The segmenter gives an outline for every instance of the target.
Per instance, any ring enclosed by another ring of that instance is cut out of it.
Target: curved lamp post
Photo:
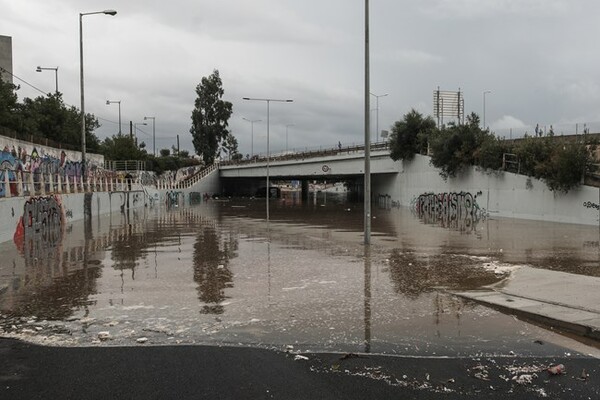
[[[241,118],[246,121],[251,123],[251,159],[253,156],[253,126],[255,122],[259,122],[263,121],[259,119],[257,120],[251,120],[244,117]]]
[[[379,139],[379,98],[388,96],[388,93],[380,95],[377,95],[373,93],[369,93],[376,98],[376,143],[378,143]]]
[[[486,128],[486,94],[491,93],[493,92],[490,90],[484,90],[483,93],[483,130],[487,129]]]
[[[119,135],[121,135],[122,134],[121,129],[121,100],[117,101],[106,100],[106,105],[109,105],[114,103],[118,104],[118,108],[119,126]]]
[[[59,91],[58,88],[58,68],[60,67],[45,67],[37,66],[36,71],[37,72],[41,72],[44,70],[54,70],[55,72],[55,91],[57,95]]]
[[[82,24],[83,16],[97,14],[104,14],[113,16],[117,14],[116,10],[106,10],[79,14],[79,28],[80,50],[80,78],[81,122],[82,167],[83,175],[85,177],[86,161],[86,135],[84,89],[84,79],[83,56],[83,33]]]
[[[144,116],[144,121],[150,119],[152,120],[153,134],[153,155],[156,156],[155,136],[155,117],[153,116]]]
[[[267,155],[266,178],[266,213],[267,223],[269,220],[269,198],[270,192],[269,171],[269,160],[270,156],[269,147],[269,141],[270,107],[270,102],[277,102],[290,103],[294,101],[291,99],[283,99],[261,98],[254,98],[244,97],[243,100],[252,101],[259,101],[266,102],[267,106]]]

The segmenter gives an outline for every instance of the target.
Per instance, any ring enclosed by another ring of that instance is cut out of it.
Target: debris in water
[[[309,358],[305,356],[300,355],[296,355],[294,358],[295,361],[305,360],[309,360]]]
[[[587,370],[583,369],[580,375],[577,379],[582,381],[586,381],[589,377],[589,374],[585,371]]]
[[[518,383],[519,384],[523,385],[532,383],[534,377],[538,377],[537,376],[536,374],[523,374],[521,375],[515,375],[512,379]]]
[[[547,369],[548,373],[551,375],[561,375],[565,373],[565,368],[563,364],[557,364],[559,365],[552,366]]]
[[[341,359],[339,360],[344,360],[352,358],[356,358],[360,357],[360,356],[354,353],[348,353],[339,358]]]

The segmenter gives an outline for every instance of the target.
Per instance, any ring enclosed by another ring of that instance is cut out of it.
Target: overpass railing
[[[285,161],[294,161],[327,156],[331,156],[349,154],[353,153],[364,152],[366,146],[362,145],[343,146],[314,149],[297,152],[291,152],[283,154],[272,154],[268,157],[270,162]],[[264,163],[267,159],[267,155],[255,155],[254,157],[245,159],[235,160],[221,161],[220,165],[224,166],[233,165],[249,165],[259,163]],[[389,149],[389,142],[371,143],[371,150],[385,150]]]

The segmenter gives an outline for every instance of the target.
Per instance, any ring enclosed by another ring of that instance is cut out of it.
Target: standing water
[[[305,202],[293,195],[271,201],[270,221],[265,221],[265,199],[210,200],[199,205],[149,209],[97,217],[90,221],[67,222],[61,231],[49,237],[0,244],[0,335],[53,345],[74,346],[197,344],[245,346],[282,349],[291,346],[300,351],[342,351],[445,356],[522,354],[541,355],[561,355],[568,348],[588,352],[590,348],[565,336],[455,296],[451,292],[476,289],[502,281],[516,269],[527,266],[600,277],[597,228],[521,220],[483,218],[466,221],[430,220],[404,208],[373,209],[372,246],[363,247],[363,205],[346,201],[345,194],[320,193]],[[532,346],[532,342],[542,340],[548,346]]]

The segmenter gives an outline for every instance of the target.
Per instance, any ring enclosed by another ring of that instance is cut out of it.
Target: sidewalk
[[[483,290],[453,293],[458,296],[488,305],[502,308],[548,325],[570,331],[593,339],[600,340],[600,278],[526,267],[522,267],[512,273],[508,279]]]

